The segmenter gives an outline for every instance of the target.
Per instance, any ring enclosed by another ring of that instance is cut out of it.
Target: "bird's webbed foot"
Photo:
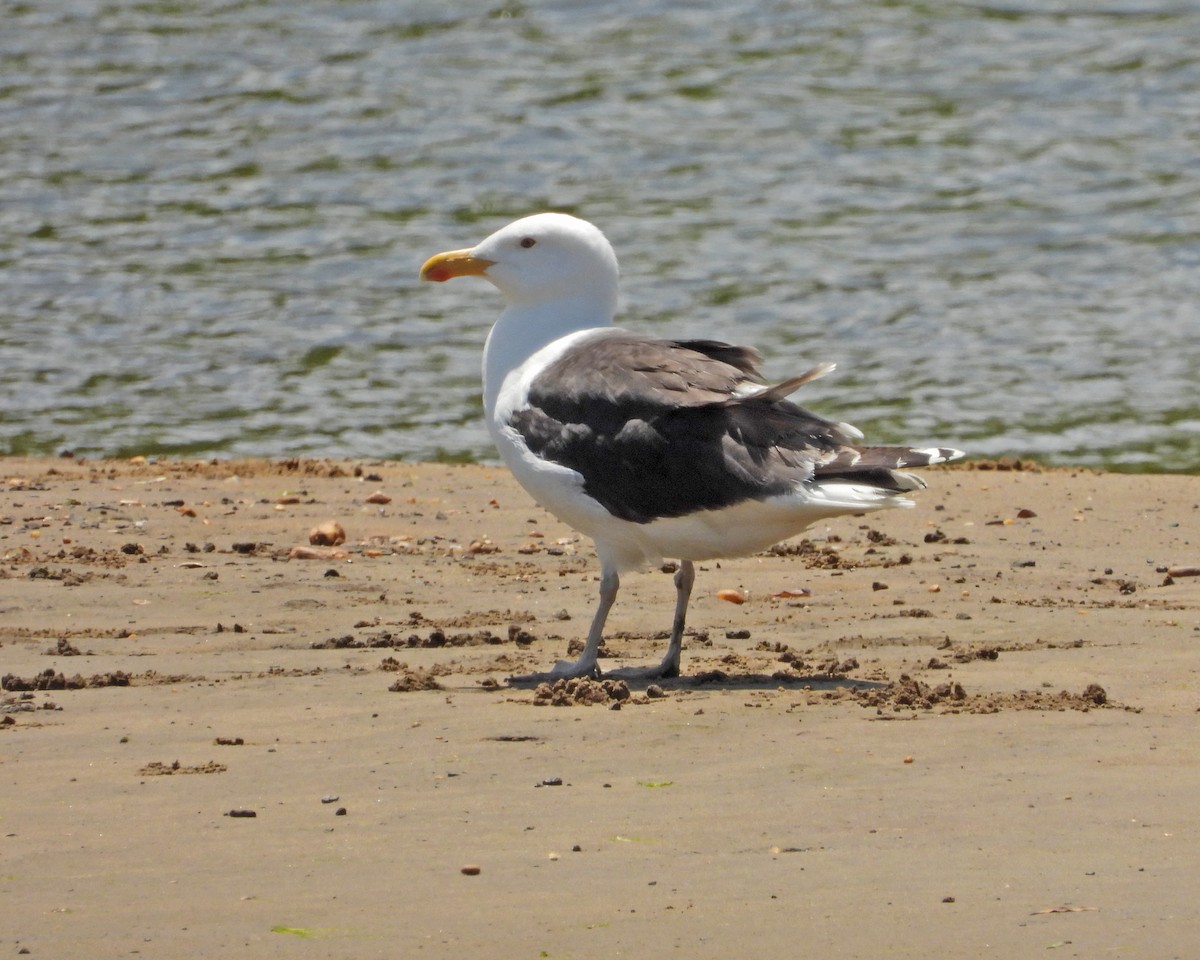
[[[597,680],[601,675],[597,661],[582,658],[574,661],[558,660],[550,671],[509,677],[509,683],[516,684],[531,684],[545,682],[552,682],[562,679],[572,679],[584,677]]]

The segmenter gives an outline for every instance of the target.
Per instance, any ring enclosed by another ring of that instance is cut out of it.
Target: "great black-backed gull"
[[[962,455],[951,448],[865,447],[858,429],[816,416],[787,399],[800,386],[833,370],[826,363],[776,385],[766,385],[757,368],[762,359],[754,349],[708,340],[667,340],[642,335],[613,326],[618,297],[618,263],[610,243],[595,225],[558,212],[518,219],[471,248],[433,255],[421,268],[420,278],[439,282],[462,276],[482,276],[501,291],[507,304],[487,337],[482,364],[486,424],[503,460],[534,499],[561,520],[593,539],[601,567],[599,603],[579,659],[558,662],[549,673],[513,679],[527,681],[600,675],[598,656],[605,621],[616,598],[621,573],[677,558],[675,615],[667,653],[658,666],[607,671],[608,676],[647,678],[678,676],[685,619],[697,562],[753,553],[802,532],[817,520],[912,504],[903,494],[924,487],[923,480],[900,469],[946,461]]]

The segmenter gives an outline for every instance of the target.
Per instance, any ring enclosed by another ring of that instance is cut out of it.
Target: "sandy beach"
[[[835,958],[1192,957],[1200,940],[1200,716],[1200,484],[1195,477],[1111,475],[1009,464],[923,471],[929,484],[916,509],[832,522],[765,555],[703,565],[698,576],[680,680],[651,684],[509,685],[508,676],[547,668],[585,634],[596,598],[598,567],[590,544],[544,512],[499,468],[383,462],[112,462],[11,458],[0,461],[0,836],[4,949],[36,958],[193,957],[824,957]],[[654,662],[662,655],[674,600],[669,570],[627,576],[610,622],[606,664]],[[345,542],[312,545],[312,528],[336,520]]]

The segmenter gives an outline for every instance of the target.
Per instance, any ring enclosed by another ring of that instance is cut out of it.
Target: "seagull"
[[[567,214],[550,212],[528,216],[507,225],[473,247],[436,254],[422,265],[420,278],[436,282],[474,275],[492,283],[506,302],[487,338],[483,355],[483,394],[486,425],[501,457],[523,487],[550,513],[594,541],[601,569],[599,602],[579,658],[557,661],[550,672],[510,678],[514,683],[601,676],[598,657],[606,621],[617,597],[621,574],[676,559],[676,604],[668,649],[660,664],[605,671],[605,676],[631,680],[678,677],[686,616],[698,562],[751,554],[801,533],[815,522],[838,516],[914,505],[904,494],[925,487],[924,481],[903,469],[950,461],[963,453],[947,447],[864,446],[860,430],[810,413],[788,398],[800,387],[833,371],[829,362],[772,385],[758,371],[762,358],[755,349],[712,340],[664,340],[614,326],[619,290],[618,262],[612,246],[597,226]]]

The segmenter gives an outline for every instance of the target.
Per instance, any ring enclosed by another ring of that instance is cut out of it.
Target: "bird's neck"
[[[616,305],[615,298],[596,298],[592,296],[575,296],[537,305],[511,305],[502,312],[488,335],[483,358],[484,409],[490,421],[497,398],[506,377],[542,348],[567,335],[585,330],[612,326]]]

